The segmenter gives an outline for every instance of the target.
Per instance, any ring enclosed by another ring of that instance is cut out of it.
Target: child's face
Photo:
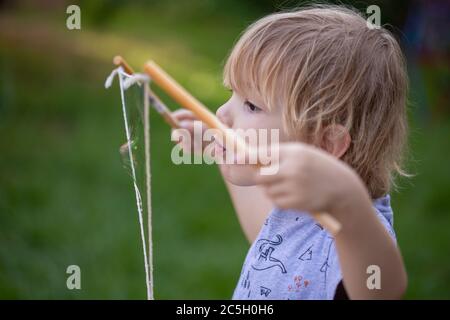
[[[233,92],[231,98],[217,110],[217,115],[220,120],[231,129],[241,129],[245,130],[250,129],[256,129],[256,134],[258,138],[257,142],[247,140],[248,145],[252,147],[268,146],[272,143],[278,143],[288,140],[282,129],[282,115],[281,108],[275,108],[275,110],[269,110],[262,102],[260,97],[253,93],[245,97],[241,97],[237,93]],[[227,164],[221,164],[220,168],[227,181],[233,184],[243,186],[249,186],[254,184],[253,180],[253,176],[256,169],[255,166],[249,165]],[[278,130],[279,137],[278,141],[270,141],[271,133],[271,129]],[[260,139],[260,129],[266,129],[268,140]],[[224,151],[220,145],[216,145],[216,154],[222,155]]]

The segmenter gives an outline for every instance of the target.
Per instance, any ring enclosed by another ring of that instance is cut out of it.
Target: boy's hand
[[[197,146],[194,146],[196,139],[194,139],[194,121],[199,122],[201,121],[190,111],[185,109],[179,109],[171,113],[174,119],[178,121],[181,129],[187,130],[187,131],[191,139],[183,139],[183,137],[179,137],[181,138],[176,142],[182,145],[183,152],[190,153],[194,153],[194,151],[198,151],[200,155],[208,143],[203,142],[201,147]],[[201,126],[201,133],[203,137],[204,131],[208,128],[202,121]],[[174,135],[174,131],[179,129],[172,129],[172,136]],[[203,139],[200,140],[203,141]]]
[[[310,212],[326,212],[336,215],[345,210],[346,206],[356,198],[362,195],[368,196],[363,183],[354,171],[343,162],[322,150],[302,143],[286,143],[271,148],[278,148],[278,159],[273,159],[271,165],[275,167],[271,171],[277,173],[270,175],[262,175],[258,173],[255,178],[255,182],[263,187],[267,195],[275,205],[283,209],[293,209]]]

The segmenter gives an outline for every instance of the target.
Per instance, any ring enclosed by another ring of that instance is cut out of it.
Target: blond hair
[[[318,132],[327,126],[337,124],[344,126],[350,134],[352,141],[342,160],[355,169],[365,183],[372,197],[377,198],[389,192],[395,173],[404,175],[400,166],[407,133],[406,105],[407,93],[407,79],[405,61],[398,43],[386,28],[370,29],[361,15],[354,10],[335,6],[315,6],[292,11],[275,13],[262,18],[249,26],[232,49],[224,68],[224,85],[245,98],[247,92],[256,91],[269,109],[282,106],[284,129],[291,139],[317,144]]]

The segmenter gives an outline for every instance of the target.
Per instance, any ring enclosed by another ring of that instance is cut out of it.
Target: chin
[[[255,185],[253,175],[254,177],[254,172],[255,168],[248,165],[224,164],[219,165],[219,166],[224,178],[230,183],[237,186],[251,186]]]

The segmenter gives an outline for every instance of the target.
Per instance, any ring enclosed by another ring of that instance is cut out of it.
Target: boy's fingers
[[[177,110],[176,110],[171,113],[173,117],[177,119],[178,121],[187,120],[198,120],[198,119],[194,114],[194,113],[188,110],[184,109],[179,109]]]
[[[247,148],[245,151],[241,151],[237,153],[236,158],[238,163],[262,166],[268,167],[267,166],[277,165],[279,162],[279,151],[280,149],[278,145],[274,145],[272,146],[260,146],[256,148],[252,147]]]
[[[194,124],[192,120],[183,120],[179,122],[180,129],[181,128],[186,129],[190,131],[192,131],[194,127]]]
[[[280,197],[289,194],[289,190],[286,190],[286,188],[284,184],[278,184],[274,183],[264,187],[265,190],[267,195],[271,197]]]
[[[186,134],[186,130],[188,131],[187,135],[192,135],[194,128],[194,126],[193,121],[184,120],[184,121],[179,122],[179,128],[173,128],[171,131],[171,137],[172,141],[177,142],[181,142],[179,141],[185,140],[184,137]]]
[[[272,164],[274,165],[264,166],[259,166],[255,168],[256,172],[254,178],[256,184],[267,185],[267,186],[272,185],[284,179],[283,178],[280,174],[279,176],[278,172],[279,168],[277,164]]]

